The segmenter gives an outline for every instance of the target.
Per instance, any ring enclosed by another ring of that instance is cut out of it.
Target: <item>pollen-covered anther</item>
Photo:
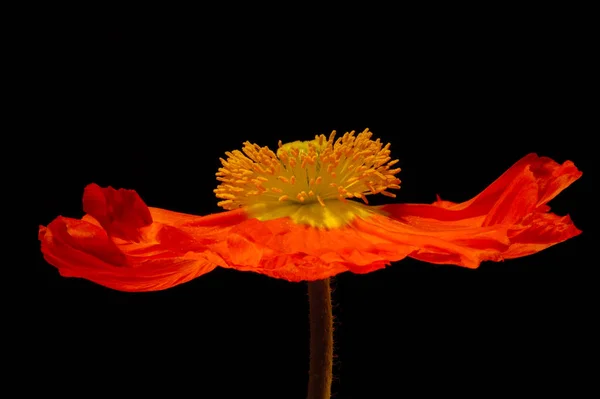
[[[302,159],[301,168],[304,169],[305,169],[307,164],[309,161],[309,157],[303,156]]]
[[[350,198],[353,196],[352,193],[348,192],[343,186],[338,186],[337,190],[339,194],[339,195],[346,196]]]
[[[217,193],[216,196],[217,198],[224,199],[235,200],[236,198],[236,196],[232,194],[226,193]]]
[[[322,198],[318,195],[316,197],[321,206],[325,207],[326,206]]]

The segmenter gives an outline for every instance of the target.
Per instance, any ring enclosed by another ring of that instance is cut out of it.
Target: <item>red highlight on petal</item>
[[[95,184],[90,184],[85,188],[83,198],[83,208],[85,212],[95,218],[101,225],[111,236],[121,238],[126,240],[139,241],[140,237],[138,229],[149,225],[153,222],[151,214],[147,206],[135,191],[123,189],[116,190],[111,187],[103,188]]]

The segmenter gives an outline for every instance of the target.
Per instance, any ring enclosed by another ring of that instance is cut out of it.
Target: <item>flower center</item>
[[[368,205],[367,195],[378,194],[396,197],[386,189],[399,189],[400,180],[395,176],[401,169],[389,169],[399,161],[390,159],[390,144],[383,146],[379,139],[373,141],[371,132],[367,129],[355,136],[353,131],[335,140],[336,132],[332,132],[328,139],[323,135],[317,135],[312,141],[299,141],[283,144],[279,140],[279,147],[276,154],[268,148],[245,142],[241,151],[226,152],[227,160],[220,159],[223,166],[215,175],[221,183],[214,191],[221,200],[218,205],[228,210],[245,207],[252,216],[264,220],[289,216],[296,222],[314,226],[332,228],[347,224],[356,216],[366,216],[374,211],[356,202],[346,199],[359,198]]]

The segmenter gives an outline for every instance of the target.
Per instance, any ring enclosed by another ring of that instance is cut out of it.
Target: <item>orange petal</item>
[[[39,234],[42,253],[47,261],[56,267],[62,276],[84,278],[107,287],[123,291],[151,291],[165,289],[188,281],[212,270],[224,261],[207,247],[222,238],[230,227],[246,218],[244,211],[234,211],[203,217],[183,214],[146,206],[134,190],[117,190],[91,185],[86,188],[84,196],[84,208],[94,216],[87,215],[81,220],[58,217],[46,227],[40,225]]]
[[[340,273],[358,268],[364,272],[381,268],[393,261],[402,259],[416,249],[412,244],[399,245],[378,232],[370,232],[359,229],[352,225],[343,228],[327,230],[296,224],[287,217],[261,222],[253,218],[240,223],[228,231],[228,238],[211,247],[215,251],[224,259],[226,266],[245,271],[253,271],[273,277],[285,279],[289,281],[317,280],[333,276]]]
[[[477,267],[482,260],[500,260],[533,254],[553,245],[578,235],[580,232],[568,217],[560,217],[549,212],[547,202],[576,180],[582,175],[570,160],[561,165],[548,158],[530,154],[519,161],[480,194],[471,200],[458,204],[438,199],[433,205],[410,204],[400,204],[386,205],[380,208],[403,227],[388,226],[388,229],[397,231],[412,230],[421,237],[440,238],[450,244],[458,246],[453,249],[449,247],[442,251],[437,245],[424,241],[420,250],[410,255],[414,258],[433,263],[446,263],[469,267]]]
[[[535,213],[527,224],[527,228],[522,228],[509,232],[511,244],[509,248],[503,253],[503,257],[507,259],[520,257],[535,253],[580,234],[580,230],[576,228],[568,215],[563,217],[550,213]]]
[[[59,217],[46,227],[40,229],[42,251],[46,260],[57,268],[62,276],[84,278],[104,286],[121,291],[149,291],[162,290],[188,281],[214,269],[218,259],[209,253],[186,251],[185,240],[181,241],[184,245],[177,247],[171,245],[165,246],[158,240],[154,243],[124,243],[120,245],[115,244],[102,228],[81,220]]]

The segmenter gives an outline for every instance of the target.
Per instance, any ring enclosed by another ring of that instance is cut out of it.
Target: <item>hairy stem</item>
[[[331,395],[332,372],[333,358],[333,321],[331,299],[330,279],[325,279],[317,281],[308,282],[310,331],[310,363],[308,392],[307,399],[329,399]]]

